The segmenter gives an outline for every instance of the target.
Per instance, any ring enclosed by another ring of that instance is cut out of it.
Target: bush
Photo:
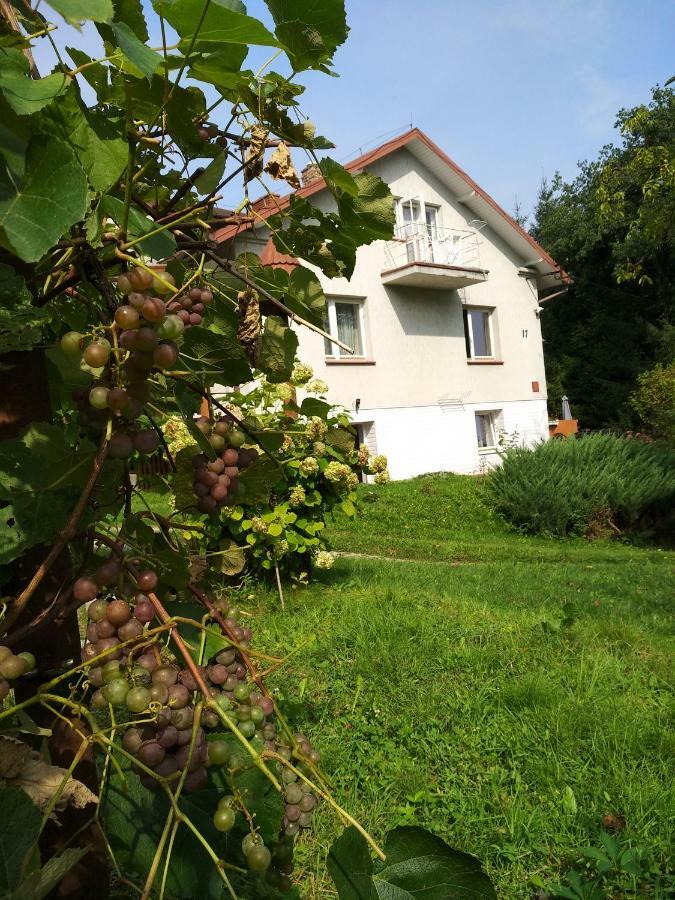
[[[675,361],[667,366],[659,364],[652,369],[641,374],[637,380],[637,388],[628,400],[638,415],[643,426],[653,432],[655,436],[675,446]]]
[[[621,530],[667,530],[672,523],[672,508],[675,497],[675,452],[637,440],[601,434],[550,441],[533,449],[515,448],[504,453],[503,465],[492,472],[487,485],[488,496],[496,511],[513,525],[530,533],[564,535],[572,533],[590,533],[600,521]]]

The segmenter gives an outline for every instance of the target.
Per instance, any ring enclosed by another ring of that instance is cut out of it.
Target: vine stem
[[[67,544],[73,537],[99,476],[108,451],[109,436],[106,428],[98,452],[93,462],[89,477],[74,509],[68,521],[45,559],[38,568],[31,580],[14,602],[6,618],[0,625],[0,635],[5,634],[18,618],[48,572]]]
[[[359,822],[343,809],[329,794],[319,787],[309,779],[296,767],[292,763],[276,752],[269,750],[263,750],[262,755],[266,758],[274,759],[291,770],[309,786],[314,791],[333,807],[343,821],[353,826],[364,838],[373,849],[379,858],[384,861],[386,858],[384,853],[371,835],[361,826]]]

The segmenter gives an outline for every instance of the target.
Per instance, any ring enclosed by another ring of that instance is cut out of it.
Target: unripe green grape
[[[265,717],[263,710],[259,707],[255,706],[251,708],[250,715],[252,722],[257,725],[262,723]]]
[[[24,651],[17,654],[18,657],[25,660],[27,667],[27,671],[33,671],[36,667],[36,661],[35,656],[31,653],[27,651]]]
[[[264,873],[269,867],[271,860],[271,854],[268,848],[263,844],[259,844],[252,847],[246,854],[246,858],[249,869],[253,872],[258,873]]]
[[[239,730],[246,738],[250,738],[254,736],[256,730],[255,725],[252,721],[244,721],[239,724]]]
[[[217,452],[221,450],[225,447],[225,438],[218,434],[212,433],[208,439],[210,444]]]
[[[150,704],[151,698],[149,690],[141,685],[130,689],[126,696],[126,704],[128,709],[134,713],[140,713],[146,710]]]
[[[214,698],[216,703],[223,711],[227,712],[231,710],[233,705],[232,701],[223,693]]]
[[[67,356],[74,357],[80,356],[82,350],[83,340],[83,335],[75,331],[71,331],[63,335],[60,342],[61,349]]]
[[[228,439],[230,446],[237,449],[241,447],[245,443],[246,439],[246,435],[242,431],[238,429],[232,429],[229,434]]]
[[[92,601],[87,608],[87,615],[90,620],[95,623],[106,617],[108,602],[102,598],[97,600]],[[96,584],[93,581],[92,584]]]
[[[240,702],[244,701],[249,697],[250,689],[248,684],[244,683],[240,683],[234,690],[233,694],[235,699]]]
[[[96,409],[100,410],[107,409],[109,389],[104,386],[99,385],[94,387],[90,390],[89,397],[90,405]]]
[[[106,683],[102,689],[103,696],[114,706],[120,706],[124,703],[129,692],[129,686],[127,682],[124,678],[119,677]]]
[[[157,329],[157,333],[162,340],[167,341],[174,341],[182,334],[185,329],[185,324],[182,319],[172,314],[164,319]]]
[[[226,742],[222,741],[210,741],[208,744],[208,757],[210,762],[215,765],[223,765],[228,761],[230,754],[229,748]]]
[[[297,781],[292,783],[288,784],[285,790],[285,798],[288,804],[299,804],[302,799],[305,795]]]
[[[12,650],[8,647],[0,644],[0,662],[5,659],[13,655]]]
[[[226,807],[219,807],[216,811],[213,818],[213,822],[216,829],[222,832],[229,832],[234,825],[236,820],[236,814],[233,809]]]
[[[121,677],[120,664],[118,660],[112,660],[103,664],[101,668],[102,679],[104,684],[107,684]]]
[[[161,273],[161,281],[159,277],[155,276],[152,281],[152,287],[156,294],[164,295],[168,293],[172,293],[175,286],[175,278],[167,271]]]

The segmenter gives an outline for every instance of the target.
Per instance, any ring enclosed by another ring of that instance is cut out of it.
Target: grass
[[[484,506],[480,481],[461,476],[430,476],[377,488],[362,486],[364,514],[355,522],[340,521],[330,529],[334,548],[383,558],[341,556],[322,582],[287,594],[284,614],[273,591],[258,594],[256,644],[272,652],[295,646],[311,633],[316,638],[275,681],[297,727],[306,730],[319,749],[339,801],[380,839],[395,824],[418,824],[435,831],[455,847],[481,857],[502,898],[531,897],[536,887],[556,879],[585,845],[597,845],[604,813],[624,816],[626,825],[619,838],[641,848],[654,866],[665,868],[673,829],[672,618],[673,552],[635,548],[618,543],[528,538],[512,532]],[[341,828],[324,805],[316,815],[317,830],[301,839],[298,857],[303,899],[331,896],[324,865],[327,848]],[[564,604],[571,604],[576,618],[571,626],[552,631],[562,619]],[[637,891],[613,896],[654,896]]]

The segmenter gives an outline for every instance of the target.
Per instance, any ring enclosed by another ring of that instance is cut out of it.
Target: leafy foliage
[[[675,243],[672,238],[673,176],[673,130],[675,126],[675,101],[672,88],[654,89],[650,104],[619,112],[617,123],[623,143],[605,148],[596,161],[581,163],[576,180],[566,184],[558,176],[541,187],[532,233],[574,278],[566,293],[546,303],[541,318],[545,347],[550,410],[558,413],[562,396],[566,394],[583,427],[634,427],[636,420],[627,398],[635,388],[638,375],[658,363],[669,365],[675,353],[674,304]]]
[[[599,434],[586,437],[548,441],[532,449],[518,448],[505,452],[502,466],[492,472],[488,483],[489,495],[495,509],[512,524],[530,533],[564,535],[576,532],[589,532],[593,527],[610,522],[616,527],[634,530],[651,527],[661,529],[666,526],[675,491],[675,453],[640,440]]]
[[[373,900],[377,898],[404,899],[423,895],[431,900],[450,900],[454,898],[497,898],[490,880],[481,870],[480,862],[469,855],[453,850],[442,840],[417,827],[404,826],[395,829],[387,835],[384,850],[387,859],[373,863],[368,845],[362,835],[352,826],[331,846],[328,859],[328,868],[337,888],[339,900]]]

